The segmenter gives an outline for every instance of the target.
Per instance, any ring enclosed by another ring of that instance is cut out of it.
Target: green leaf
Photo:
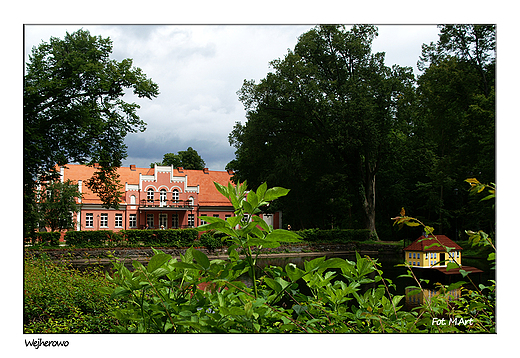
[[[199,267],[193,264],[185,262],[175,262],[170,265],[176,268],[187,269],[194,269],[199,270]]]
[[[472,272],[470,271],[466,271],[462,269],[459,270],[461,271],[459,271],[463,277],[465,277],[470,273]]]
[[[449,285],[446,289],[448,291],[454,290],[457,289],[466,283],[465,281],[459,281],[454,283],[453,283]]]
[[[290,263],[285,266],[285,270],[287,274],[287,275],[292,282],[295,282],[301,278],[306,274],[306,272],[300,269],[295,265],[291,263]]]
[[[434,243],[430,245],[429,245],[424,248],[426,250],[431,248],[432,247],[437,247],[435,246],[440,247],[442,247],[442,245],[438,243]]]
[[[456,269],[459,268],[458,264],[452,262],[448,262],[446,267],[446,271],[448,271],[452,269]]]
[[[227,218],[226,220],[230,228],[235,228],[241,221],[243,217],[243,215],[239,215],[237,216],[232,216]]]
[[[259,199],[260,200],[264,200],[264,198],[267,188],[267,183],[265,182],[259,186],[256,193]]]
[[[205,269],[203,270],[208,270],[210,267],[210,262],[208,258],[205,254],[200,251],[195,249],[194,251],[193,249],[193,254],[195,261]]]
[[[265,194],[264,199],[266,201],[271,201],[283,196],[287,195],[290,190],[291,189],[287,189],[279,187],[275,187],[268,189]]]
[[[266,240],[284,242],[300,242],[301,236],[292,231],[290,231],[282,229],[278,229],[274,230],[266,236]]]
[[[172,256],[168,254],[157,254],[152,257],[147,266],[147,270],[148,272],[152,272],[166,263],[173,258],[172,257]]]
[[[257,207],[259,202],[258,199],[257,195],[252,189],[247,195],[247,202],[252,206],[250,207],[255,208]]]
[[[214,184],[217,190],[224,196],[229,199],[228,187],[222,185],[221,184],[214,181]]]
[[[412,227],[419,226],[420,224],[416,222],[407,221],[403,222],[408,226]]]

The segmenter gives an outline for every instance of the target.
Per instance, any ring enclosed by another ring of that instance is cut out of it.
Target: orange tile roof
[[[408,251],[424,251],[441,252],[446,250],[443,247],[435,245],[426,249],[425,248],[435,243],[441,243],[441,244],[456,250],[462,250],[462,247],[457,244],[446,236],[444,235],[435,235],[438,241],[434,238],[430,234],[428,237],[422,236],[417,239],[403,250]]]
[[[232,204],[216,189],[213,182],[217,182],[223,185],[227,185],[231,180],[232,174],[231,175],[226,171],[209,171],[205,172],[201,170],[182,170],[174,169],[173,176],[188,176],[188,186],[195,186],[199,185],[199,194],[198,196],[199,204],[203,206],[228,206]],[[64,172],[64,180],[70,179],[75,183],[82,179],[83,204],[92,203],[97,204],[101,202],[97,195],[87,188],[85,182],[92,177],[96,169],[95,168],[77,164],[66,164]],[[129,167],[120,167],[117,171],[120,176],[120,182],[123,186],[122,190],[123,192],[125,183],[132,184],[139,184],[139,174],[146,175],[154,175],[154,168],[134,168],[134,171]]]

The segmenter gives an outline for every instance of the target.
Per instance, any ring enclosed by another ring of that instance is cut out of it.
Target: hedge
[[[65,238],[66,244],[70,246],[81,247],[96,247],[108,245],[113,246],[120,241],[121,241],[121,237],[119,233],[115,233],[110,230],[98,230],[94,231],[69,231],[65,234]]]
[[[310,229],[305,230],[301,230],[297,232],[301,236],[303,240],[313,243],[326,243],[324,242],[333,243],[344,243],[366,241],[370,238],[370,230],[364,229],[338,229],[330,230]]]
[[[67,245],[78,247],[88,247],[111,246],[121,245],[138,246],[150,246],[154,245],[158,246],[181,247],[191,247],[198,236],[198,231],[195,229],[168,229],[166,230],[122,230],[119,232],[114,232],[110,230],[82,231],[70,231],[66,233],[65,238]]]
[[[198,236],[198,231],[195,229],[177,229],[155,230],[137,230],[122,230],[121,232],[125,241],[132,245],[143,245],[147,246],[156,245],[174,247],[191,247]]]
[[[211,231],[210,231],[203,233],[200,237],[200,245],[211,251],[214,251],[215,249],[223,247],[224,245],[222,238],[227,237],[227,235],[223,233],[219,232]]]
[[[37,244],[41,244],[45,246],[59,246],[59,241],[61,234],[60,232],[34,232],[31,236],[25,240],[29,242],[33,245]]]

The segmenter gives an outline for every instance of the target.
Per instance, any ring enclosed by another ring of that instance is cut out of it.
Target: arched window
[[[131,195],[130,198],[130,204],[136,204],[136,199],[135,195]]]
[[[191,195],[189,198],[189,205],[192,206],[194,205],[194,199]]]
[[[172,192],[172,200],[175,202],[179,200],[179,191],[176,189],[175,188]]]
[[[165,205],[166,201],[166,191],[165,189],[161,189],[160,192],[160,198],[161,206],[164,205]]]
[[[149,202],[154,200],[154,192],[153,188],[151,188],[147,190],[147,198]]]

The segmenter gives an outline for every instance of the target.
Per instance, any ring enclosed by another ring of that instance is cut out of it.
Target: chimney
[[[203,171],[204,174],[209,174],[209,168],[204,168]]]
[[[234,173],[235,172],[231,169],[228,169],[227,172],[229,175],[233,175]]]
[[[184,168],[182,167],[177,167],[177,170],[181,173],[183,173]]]
[[[130,166],[130,170],[133,171],[137,170],[136,169],[136,165],[135,164],[131,164]]]

